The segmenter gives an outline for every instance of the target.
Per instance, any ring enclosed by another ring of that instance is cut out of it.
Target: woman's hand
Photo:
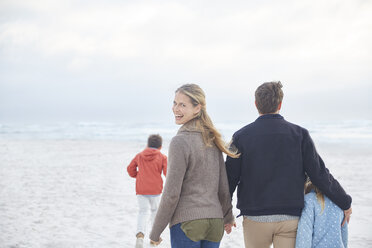
[[[226,224],[224,225],[224,229],[228,235],[229,234],[230,234],[232,230],[232,227],[236,227],[236,222],[234,221],[233,223]]]
[[[150,240],[150,245],[153,246],[157,246],[162,242],[162,238],[160,236],[159,241],[156,241]]]

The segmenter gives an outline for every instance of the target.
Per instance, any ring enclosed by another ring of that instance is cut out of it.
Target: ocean
[[[0,139],[14,139],[19,140],[26,139],[49,140],[109,140],[139,142],[145,141],[150,134],[157,133],[161,135],[165,141],[169,141],[176,133],[179,127],[172,122],[75,122],[62,122],[60,123],[27,124],[19,123],[0,123]],[[372,120],[348,120],[350,121],[307,122],[297,123],[307,129],[315,141],[341,143],[345,142],[360,143],[372,143]],[[228,122],[214,124],[223,135],[226,141],[230,140],[235,131],[248,123]]]

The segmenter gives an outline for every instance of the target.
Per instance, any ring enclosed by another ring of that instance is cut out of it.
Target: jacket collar
[[[182,125],[178,131],[178,133],[183,132],[199,132],[201,133],[202,131],[200,127],[200,123],[198,119],[196,118],[193,119]]]
[[[284,117],[279,114],[264,114],[266,115],[262,115],[257,118],[257,120],[266,119],[284,119]]]

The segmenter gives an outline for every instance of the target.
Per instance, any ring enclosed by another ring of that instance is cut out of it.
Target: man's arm
[[[352,198],[347,194],[337,180],[331,175],[329,171],[325,166],[324,162],[318,154],[316,150],[313,142],[307,130],[304,130],[303,135],[302,149],[303,157],[303,163],[304,169],[307,174],[310,178],[313,184],[318,187],[321,191],[343,210],[348,210],[351,206]]]
[[[226,170],[229,186],[230,193],[231,197],[232,197],[235,190],[240,181],[241,170],[242,154],[240,154],[239,158],[234,158],[227,156],[226,163],[225,161]],[[233,141],[231,145],[232,146],[237,149],[239,149],[235,142]],[[237,152],[241,153],[241,150]]]

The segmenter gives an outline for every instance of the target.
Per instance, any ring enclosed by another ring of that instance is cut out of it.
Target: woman
[[[186,84],[176,90],[173,106],[176,124],[182,125],[177,134],[172,140],[169,146],[168,164],[168,172],[161,201],[150,236],[151,243],[156,245],[161,242],[160,235],[168,224],[170,228],[171,244],[173,248],[186,247],[199,247],[210,248],[219,247],[223,235],[224,227],[227,233],[231,233],[231,227],[235,224],[232,212],[232,207],[224,161],[222,151],[232,157],[239,157],[236,153],[229,151],[225,146],[220,134],[215,128],[206,110],[205,94],[199,86],[194,84]]]

